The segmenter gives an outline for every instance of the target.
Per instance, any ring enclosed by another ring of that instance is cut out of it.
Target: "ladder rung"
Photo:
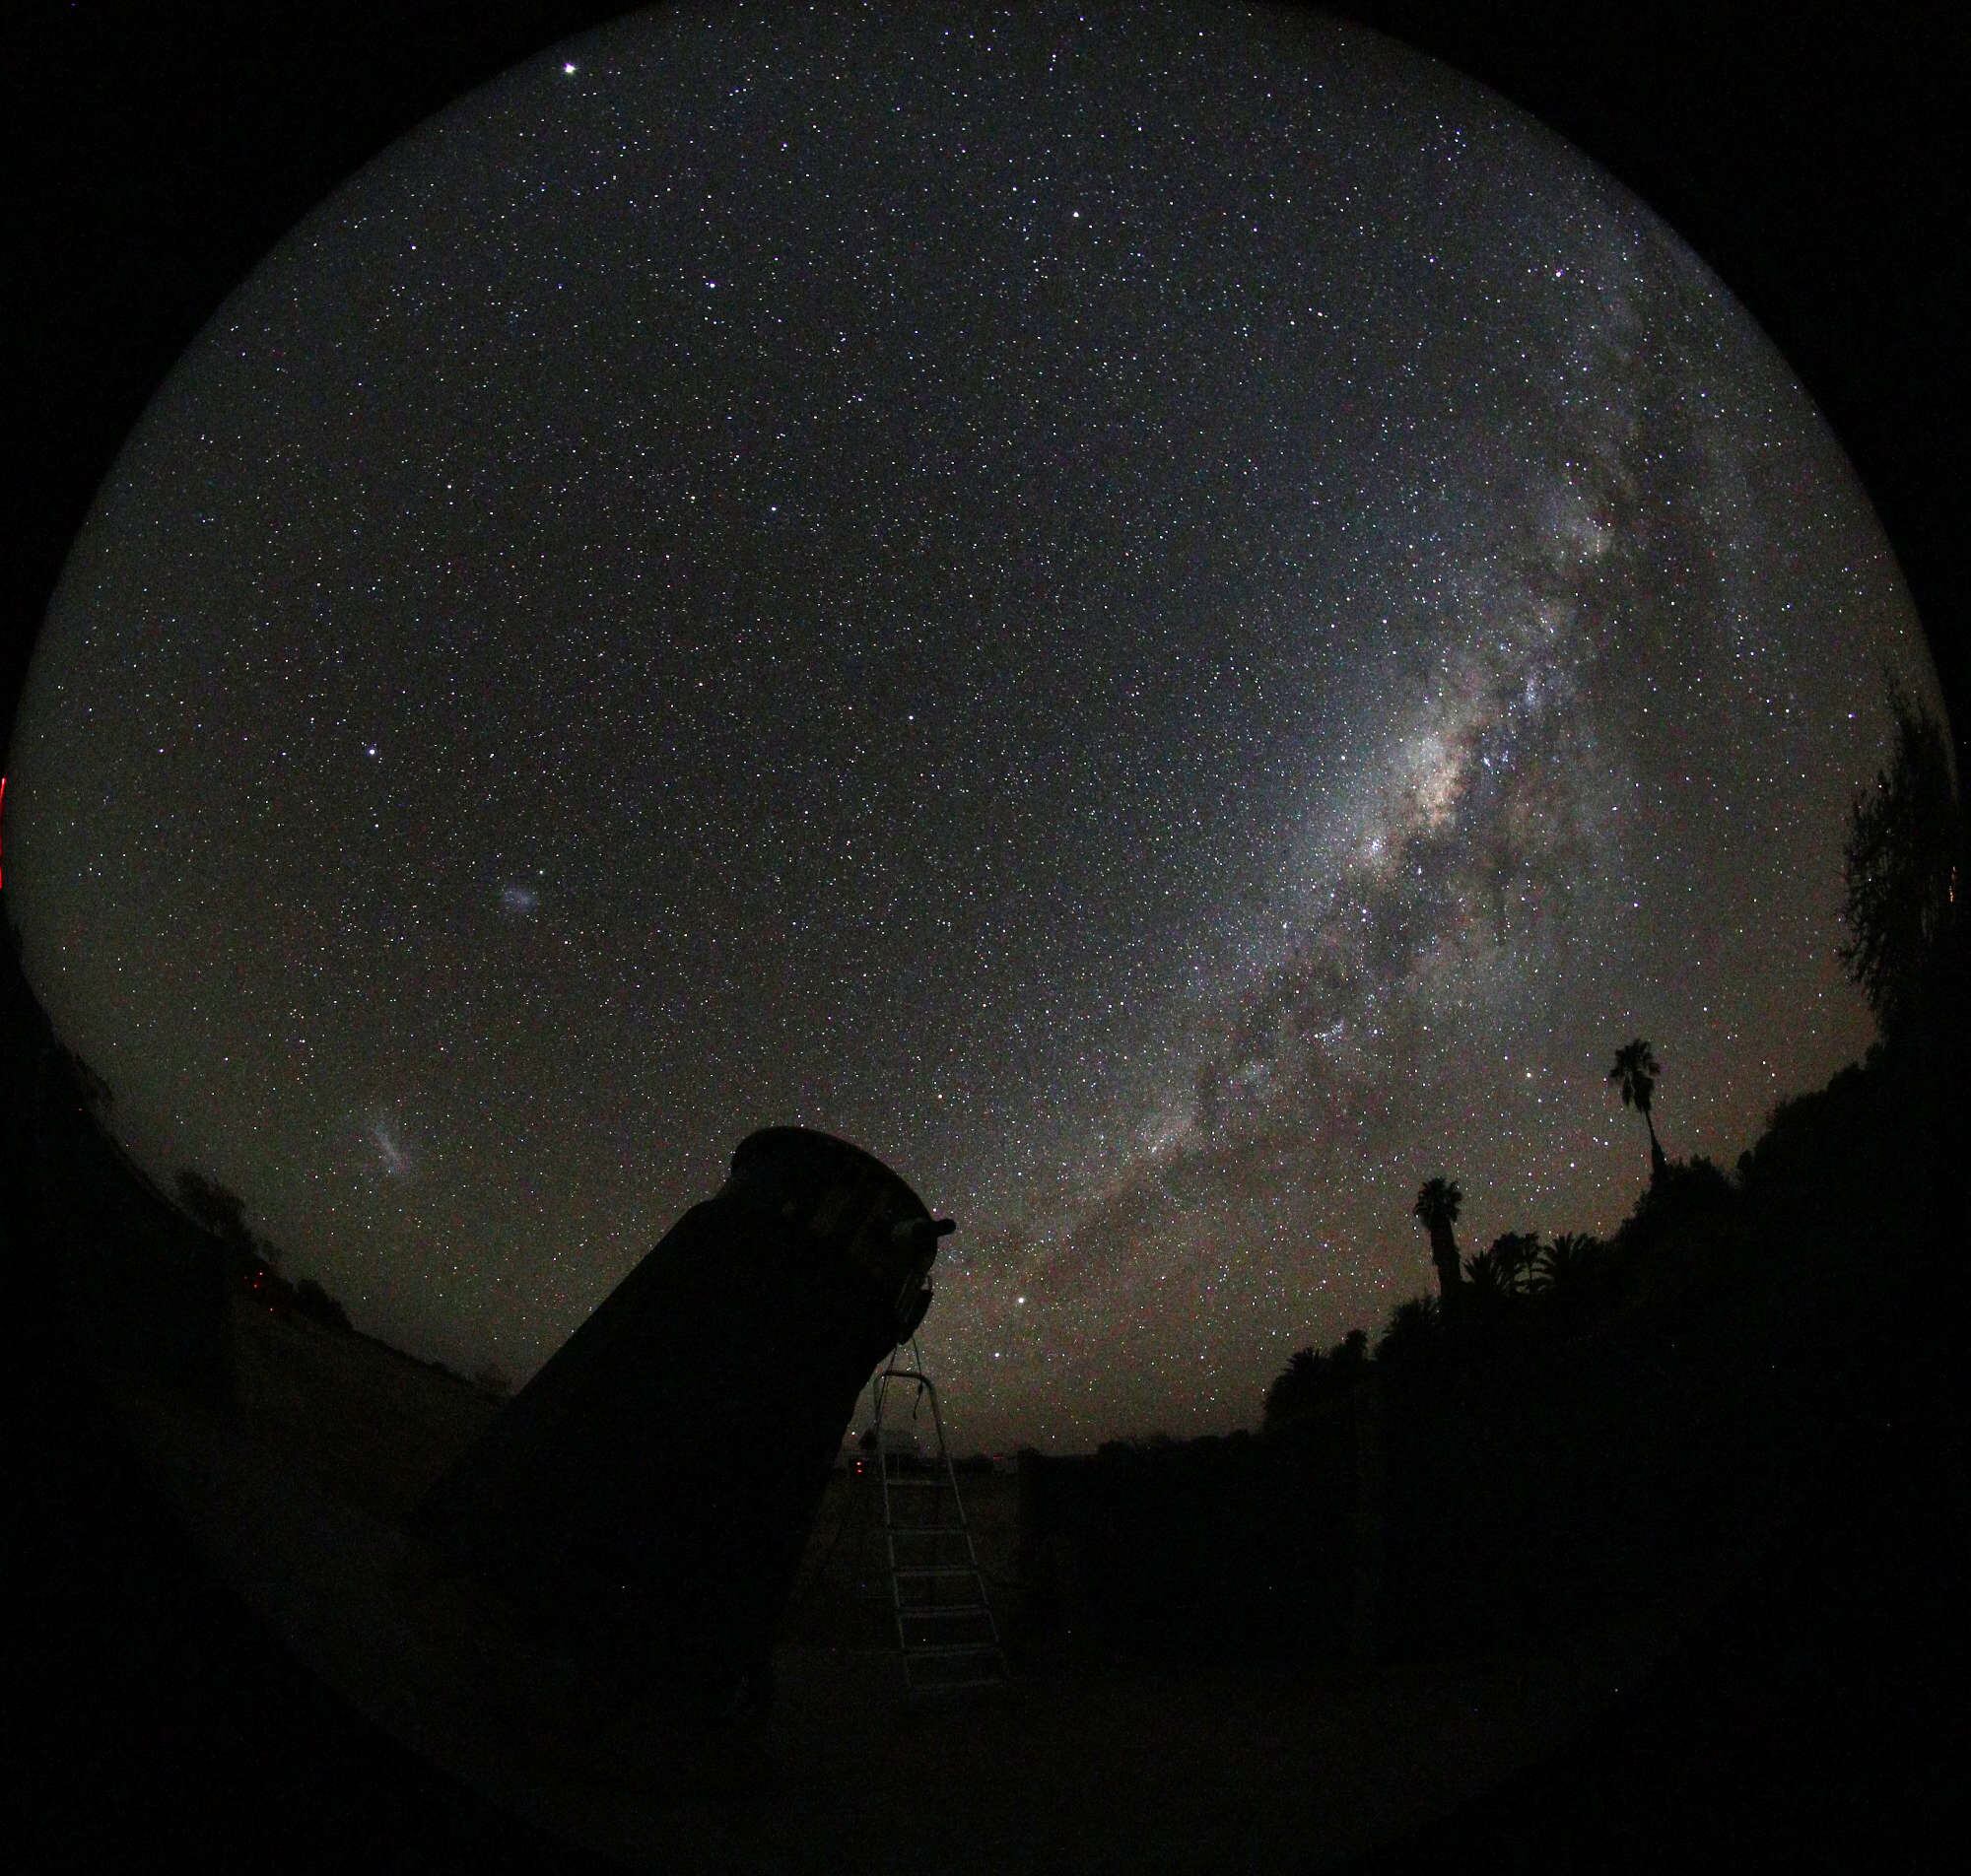
[[[926,1682],[911,1682],[911,1692],[923,1694],[952,1692],[966,1689],[1008,1686],[1008,1681],[1005,1677],[993,1676]]]
[[[885,1527],[891,1536],[948,1536],[971,1535],[967,1525],[912,1525],[895,1524]]]
[[[900,1612],[907,1620],[923,1619],[945,1620],[964,1618],[984,1620],[991,1614],[987,1605],[981,1603],[966,1605],[930,1605],[915,1606],[907,1604],[901,1606]]]
[[[886,1483],[890,1489],[945,1490],[945,1483],[942,1479],[912,1476],[893,1476],[887,1478]]]
[[[943,1566],[899,1566],[892,1573],[895,1576],[937,1577],[980,1576],[980,1571],[972,1565],[947,1565]]]
[[[989,1654],[997,1656],[999,1645],[996,1642],[981,1642],[976,1643],[939,1644],[908,1647],[905,1651],[910,1660]]]

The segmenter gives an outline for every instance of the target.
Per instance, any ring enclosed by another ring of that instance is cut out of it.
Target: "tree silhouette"
[[[176,1173],[175,1184],[179,1206],[201,1228],[230,1246],[251,1255],[257,1251],[253,1235],[244,1222],[242,1199],[224,1185],[192,1168],[183,1168]]]
[[[1887,699],[1896,731],[1889,769],[1877,771],[1873,791],[1857,791],[1851,799],[1849,836],[1844,854],[1845,897],[1841,916],[1850,933],[1837,952],[1844,969],[1866,996],[1885,1038],[1904,1029],[1918,1009],[1940,950],[1939,942],[1953,909],[1961,832],[1944,730],[1890,680]]]
[[[1378,1362],[1404,1362],[1412,1359],[1434,1340],[1439,1320],[1440,1306],[1437,1299],[1426,1295],[1408,1299],[1396,1306],[1377,1343],[1376,1358]]]
[[[1473,1310],[1481,1314],[1502,1304],[1511,1293],[1510,1284],[1495,1245],[1464,1259],[1462,1273],[1464,1296]]]
[[[1531,1286],[1541,1294],[1563,1298],[1577,1294],[1599,1250],[1597,1241],[1586,1234],[1564,1233],[1556,1236],[1541,1254]]]
[[[1367,1331],[1359,1328],[1348,1331],[1342,1340],[1322,1356],[1310,1348],[1294,1352],[1285,1371],[1273,1381],[1265,1397],[1262,1423],[1269,1431],[1281,1428],[1326,1401],[1344,1395],[1369,1363],[1369,1340]]]
[[[294,1292],[279,1276],[280,1256],[275,1246],[245,1224],[243,1199],[222,1183],[191,1168],[182,1168],[174,1177],[176,1201],[189,1218],[223,1246],[230,1264],[238,1277],[262,1292],[270,1303],[278,1300],[293,1303]]]
[[[1649,1131],[1652,1176],[1660,1176],[1666,1162],[1655,1130],[1651,1108],[1653,1090],[1662,1071],[1647,1040],[1637,1038],[1625,1044],[1618,1050],[1607,1079],[1619,1084],[1624,1106],[1634,1106],[1643,1115]]]
[[[1440,1176],[1429,1179],[1420,1189],[1413,1208],[1413,1216],[1424,1225],[1430,1239],[1432,1255],[1446,1306],[1454,1306],[1451,1300],[1461,1284],[1461,1259],[1453,1229],[1461,1209],[1461,1192],[1457,1182]]]
[[[1487,1306],[1527,1293],[1541,1249],[1537,1233],[1510,1232],[1500,1235],[1485,1250],[1463,1260],[1464,1281],[1473,1301]]]
[[[349,1331],[353,1326],[342,1304],[312,1278],[303,1276],[295,1287],[293,1306],[296,1312],[330,1328]]]
[[[1269,1430],[1275,1430],[1297,1418],[1319,1402],[1326,1388],[1323,1359],[1310,1348],[1297,1351],[1291,1356],[1287,1367],[1270,1386],[1264,1399],[1262,1425]]]
[[[1640,1250],[1706,1215],[1719,1213],[1733,1205],[1737,1194],[1730,1178],[1709,1158],[1699,1155],[1685,1163],[1671,1163],[1641,1192],[1629,1217],[1617,1228],[1616,1242],[1625,1253]]]
[[[1495,1264],[1502,1287],[1507,1294],[1522,1294],[1530,1289],[1535,1268],[1539,1260],[1541,1247],[1538,1234],[1530,1232],[1507,1232],[1496,1239],[1487,1253]]]

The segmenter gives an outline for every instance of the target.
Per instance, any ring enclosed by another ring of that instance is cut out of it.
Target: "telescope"
[[[730,1717],[767,1698],[773,1642],[831,1471],[862,1390],[876,1367],[917,1329],[931,1301],[930,1265],[953,1221],[934,1218],[906,1181],[863,1150],[820,1131],[779,1126],[750,1134],[736,1149],[724,1186],[681,1218],[429,1491],[412,1517],[412,1532],[453,1568],[499,1590],[532,1627],[693,1714]]]

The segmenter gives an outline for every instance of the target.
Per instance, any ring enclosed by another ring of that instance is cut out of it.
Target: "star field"
[[[102,491],[47,620],[12,759],[6,874],[32,976],[65,1035],[116,1090],[113,1124],[146,1163],[210,1171],[363,1327],[446,1359],[530,1373],[763,1124],[824,1126],[877,1152],[958,1224],[922,1338],[962,1442],[1080,1445],[1117,1433],[1248,1425],[1288,1351],[1379,1320],[1431,1278],[1408,1203],[1426,1176],[1459,1178],[1472,1247],[1507,1229],[1608,1229],[1644,1177],[1644,1140],[1604,1081],[1615,1046],[1645,1034],[1665,1065],[1656,1111],[1668,1150],[1733,1160],[1773,1106],[1860,1053],[1870,1031],[1834,959],[1845,801],[1885,748],[1882,665],[1934,696],[1914,615],[1864,494],[1784,362],[1674,235],[1553,138],[1456,76],[1356,29],[1174,5],[1121,14],[758,8],[639,16],[546,54],[433,120],[325,202],[238,290],[164,387]]]

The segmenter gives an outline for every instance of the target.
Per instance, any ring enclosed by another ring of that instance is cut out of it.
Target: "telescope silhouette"
[[[773,1642],[839,1448],[870,1374],[919,1324],[931,1301],[930,1264],[952,1221],[934,1218],[907,1182],[868,1153],[826,1133],[783,1126],[751,1133],[738,1147],[722,1189],[687,1211],[424,1497],[411,1529],[453,1567],[499,1589],[535,1629],[608,1665],[612,1675],[704,1717],[733,1714],[767,1697]]]

